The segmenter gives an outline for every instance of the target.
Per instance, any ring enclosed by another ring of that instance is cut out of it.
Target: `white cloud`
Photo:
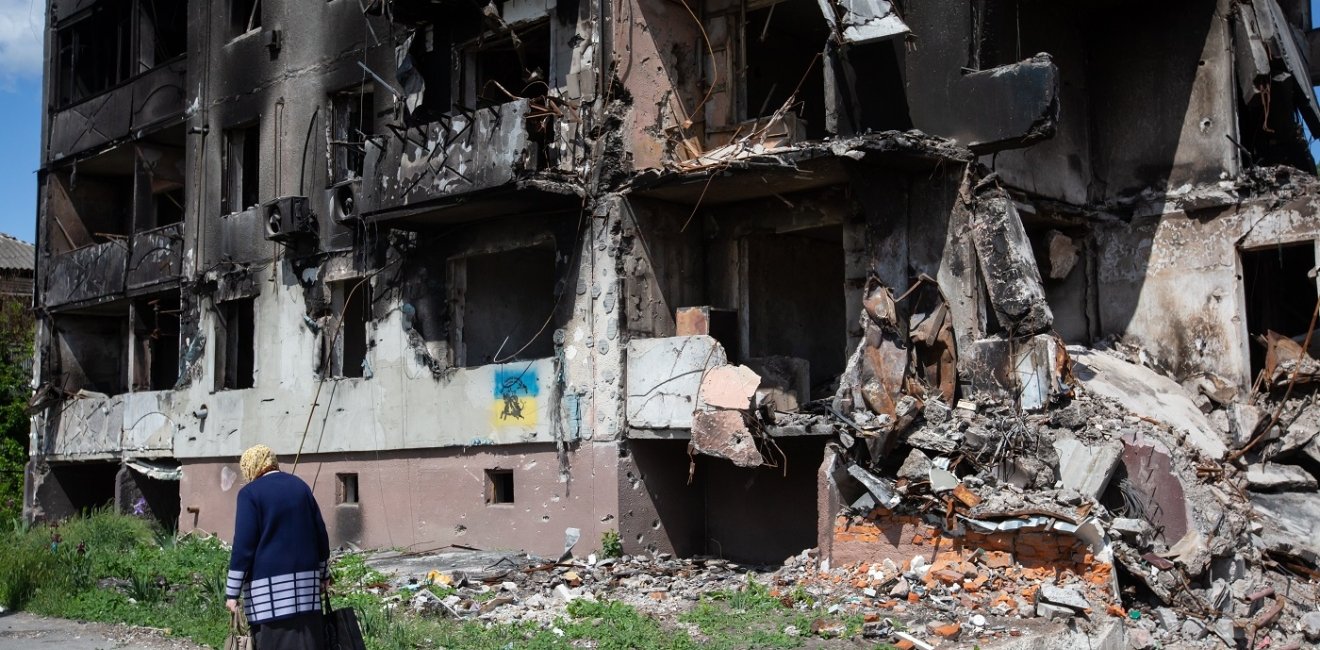
[[[43,34],[45,15],[45,0],[0,0],[0,82],[7,86],[20,77],[39,77],[42,73],[43,51]]]

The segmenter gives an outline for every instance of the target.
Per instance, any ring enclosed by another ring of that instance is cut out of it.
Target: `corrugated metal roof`
[[[22,270],[33,271],[35,267],[35,250],[34,246],[10,236],[0,233],[0,270]]]

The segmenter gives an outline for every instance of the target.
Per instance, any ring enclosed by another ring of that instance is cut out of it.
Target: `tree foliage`
[[[30,426],[27,407],[31,391],[34,323],[27,299],[5,296],[0,298],[0,521],[19,514],[22,506],[23,472],[27,457]]]

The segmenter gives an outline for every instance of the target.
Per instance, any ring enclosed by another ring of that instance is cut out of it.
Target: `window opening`
[[[324,345],[333,346],[327,355],[330,363],[330,377],[364,377],[364,363],[368,347],[367,338],[367,328],[370,321],[370,283],[355,279],[331,283],[331,300],[332,314],[324,338]]]
[[[456,302],[460,317],[454,320],[462,324],[455,331],[460,365],[473,366],[506,361],[550,357],[553,353],[552,326],[541,327],[555,308],[555,250],[547,246],[473,256],[456,260],[456,277],[451,284],[459,293]]]
[[[134,302],[135,337],[137,349],[134,371],[135,377],[134,390],[168,390],[174,387],[178,380],[180,299],[178,292],[165,295],[141,298]]]
[[[830,34],[822,20],[820,5],[814,0],[785,0],[759,9],[746,11],[743,28],[744,82],[742,119],[752,119],[774,115],[797,91],[795,104],[791,111],[806,122],[806,136],[823,137],[825,118],[824,95],[824,64],[819,56]]]
[[[55,40],[57,52],[57,86],[56,101],[61,107],[110,89],[128,79],[133,72],[130,60],[130,51],[132,39],[131,4],[124,0],[112,0],[96,4],[80,16],[57,28]]]
[[[251,388],[254,384],[254,363],[255,351],[254,328],[254,298],[243,298],[220,303],[217,310],[215,387],[219,390]]]
[[[332,125],[329,144],[332,152],[331,185],[362,176],[367,138],[374,134],[374,93],[371,85],[367,85],[358,90],[335,94],[332,98]]]
[[[230,9],[230,35],[232,39],[262,26],[262,15],[261,0],[231,0]]]
[[[551,33],[549,20],[533,25],[514,29],[516,35],[485,39],[469,45],[464,49],[463,102],[470,109],[506,103],[518,98],[543,96],[548,92],[547,77],[550,71]]]
[[[260,170],[259,125],[253,124],[226,130],[223,142],[224,146],[222,176],[222,211],[227,214],[242,211],[259,203],[259,177]]]

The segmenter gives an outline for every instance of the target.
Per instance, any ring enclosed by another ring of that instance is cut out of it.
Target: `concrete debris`
[[[1059,460],[1059,475],[1065,487],[1076,490],[1082,494],[1093,499],[1098,499],[1106,488],[1119,465],[1122,448],[1121,443],[1110,441],[1092,446],[1073,438],[1059,438],[1054,443],[1054,448]]]
[[[1027,335],[1050,331],[1053,324],[1053,316],[1045,297],[1043,285],[1031,246],[1014,204],[1007,193],[987,182],[977,194],[971,234],[981,265],[981,270],[991,305],[999,319],[1013,335]]]
[[[1266,381],[1273,387],[1284,387],[1292,383],[1308,384],[1320,379],[1320,362],[1309,355],[1298,342],[1273,330],[1268,330],[1260,342],[1266,349],[1263,373]]]
[[[932,468],[930,459],[917,448],[913,448],[909,452],[901,467],[896,471],[896,476],[901,479],[906,479],[910,481],[915,481],[927,479]]]
[[[756,373],[746,366],[723,365],[709,368],[702,379],[698,394],[697,408],[727,409],[734,410],[750,410],[753,406],[753,399],[762,379]]]
[[[1302,468],[1296,466],[1273,463],[1259,463],[1249,467],[1246,472],[1246,479],[1248,488],[1254,491],[1266,492],[1275,491],[1290,491],[1299,490],[1314,491],[1317,487],[1317,479]]]
[[[1307,640],[1313,642],[1320,642],[1320,611],[1312,611],[1305,614],[1301,617],[1302,632]]]

